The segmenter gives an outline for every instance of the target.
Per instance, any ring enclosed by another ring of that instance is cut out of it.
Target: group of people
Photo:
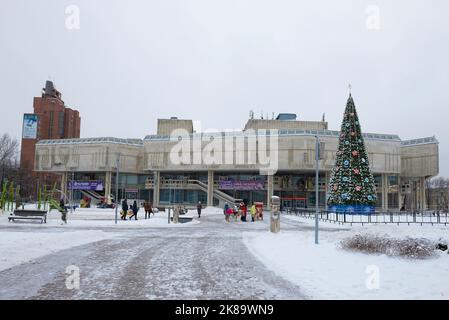
[[[127,216],[129,216],[129,220],[130,220],[134,217],[136,221],[137,219],[137,214],[139,211],[139,207],[136,200],[135,200],[131,206],[128,205],[128,201],[129,200],[125,199],[122,201],[122,205],[121,218],[123,220],[127,220]],[[145,211],[145,219],[150,218],[152,213],[154,217],[155,210],[150,202],[146,201],[143,203],[143,207]],[[197,208],[198,218],[200,218],[203,207],[202,203],[199,201],[197,205]],[[184,210],[179,210],[184,212],[186,211],[185,207]]]
[[[248,207],[245,202],[241,202],[238,207],[236,204],[234,207],[229,206],[229,204],[225,203],[224,209],[224,213],[226,222],[230,222],[231,218],[231,216],[234,217],[234,221],[238,221],[239,217],[242,222],[247,222],[248,211]],[[263,220],[263,216],[260,212],[259,214],[255,204],[253,204],[249,209],[249,213],[251,217],[251,221],[253,222],[260,219]]]
[[[123,220],[127,220],[127,216],[129,216],[129,220],[132,220],[133,216],[137,221],[137,215],[139,211],[139,204],[138,206],[136,199],[130,207],[128,204],[127,199],[124,199],[122,203],[121,219]],[[145,219],[150,218],[152,213],[154,217],[154,211],[152,206],[151,203],[147,202],[144,202],[143,207],[145,211]]]

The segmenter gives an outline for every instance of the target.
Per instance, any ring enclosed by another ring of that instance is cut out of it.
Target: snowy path
[[[117,234],[114,238],[104,240],[53,253],[24,264],[0,272],[0,299],[136,299],[298,299],[305,298],[299,287],[280,277],[268,269],[249,252],[243,241],[243,233],[247,231],[266,233],[268,229],[268,222],[248,223],[225,223],[222,215],[206,215],[201,218],[201,223],[183,228],[162,229],[158,228],[143,228],[118,230],[104,228],[100,230]],[[65,271],[68,265],[76,265],[80,270],[80,290],[68,290],[65,285],[67,275]],[[282,228],[298,230],[297,224],[285,222]],[[55,232],[61,232],[65,229],[54,228]]]

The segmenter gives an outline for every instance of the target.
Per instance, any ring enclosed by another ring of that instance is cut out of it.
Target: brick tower
[[[34,176],[35,146],[39,140],[50,139],[67,139],[80,137],[80,125],[81,119],[77,110],[66,107],[61,94],[55,87],[52,81],[46,81],[45,88],[43,88],[41,97],[34,97],[33,103],[34,113],[24,115],[23,131],[22,138],[20,162],[20,166],[23,171],[28,172]],[[28,125],[31,118],[31,124],[28,128]]]

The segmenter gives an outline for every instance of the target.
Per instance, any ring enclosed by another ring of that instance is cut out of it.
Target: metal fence
[[[362,224],[360,225],[369,224],[418,224],[422,225],[426,224],[435,225],[449,225],[449,215],[447,211],[424,211],[408,212],[400,211],[378,212],[370,214],[356,214],[341,212],[333,212],[326,210],[319,210],[318,217],[320,221],[332,222],[344,225],[345,224]],[[311,219],[315,219],[315,210],[307,209],[293,209],[291,210],[283,211],[284,214],[289,214]]]

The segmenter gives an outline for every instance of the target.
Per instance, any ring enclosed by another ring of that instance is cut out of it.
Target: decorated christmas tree
[[[328,193],[329,193],[328,201],[329,209],[333,211],[346,212],[373,212],[377,200],[375,184],[373,176],[371,172],[359,121],[354,102],[350,93],[347,103],[342,123],[338,149],[335,164],[331,176]]]

